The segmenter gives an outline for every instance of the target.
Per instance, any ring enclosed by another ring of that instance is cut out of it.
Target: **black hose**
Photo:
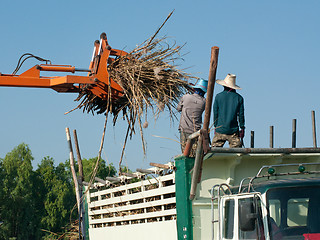
[[[40,57],[38,56],[36,56],[30,53],[26,53],[22,55],[19,59],[16,67],[12,74],[14,75],[18,72],[25,61],[30,58],[34,58],[38,60],[39,61],[46,62],[46,64],[51,64],[51,61]]]

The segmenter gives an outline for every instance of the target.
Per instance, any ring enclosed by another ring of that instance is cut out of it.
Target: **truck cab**
[[[261,172],[253,178],[249,179],[249,185],[232,188],[228,184],[217,185],[212,190],[213,198],[218,202],[218,216],[216,216],[215,224],[219,224],[219,230],[215,234],[217,239],[269,239],[273,240],[288,239],[302,240],[307,239],[320,239],[320,209],[319,205],[320,193],[320,182],[319,178],[312,177],[312,172],[305,173],[305,165],[297,164],[297,172],[276,173],[274,166],[269,166],[265,167],[267,173],[263,175]],[[283,164],[280,169],[285,169],[287,164]],[[290,178],[292,176],[300,176],[295,179]],[[287,165],[292,167],[292,164]],[[254,183],[259,180],[260,182]]]

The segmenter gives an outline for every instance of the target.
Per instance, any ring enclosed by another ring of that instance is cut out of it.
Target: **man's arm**
[[[245,127],[245,123],[244,108],[244,100],[242,97],[240,100],[239,118],[239,125],[241,129],[244,129]]]

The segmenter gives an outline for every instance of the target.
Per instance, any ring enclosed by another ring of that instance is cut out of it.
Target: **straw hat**
[[[238,85],[234,84],[236,83],[236,75],[232,74],[228,74],[224,80],[216,80],[216,83],[220,84],[220,85],[228,87],[234,89],[241,89]]]
[[[195,86],[190,86],[193,88],[195,88],[200,89],[206,93],[207,91],[208,81],[204,79],[200,78],[200,79]]]

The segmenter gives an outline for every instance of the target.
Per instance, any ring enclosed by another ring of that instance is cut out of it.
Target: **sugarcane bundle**
[[[170,45],[165,37],[164,37],[159,39],[149,39],[133,50],[126,56],[117,57],[112,63],[108,65],[108,71],[111,78],[123,88],[124,96],[114,101],[110,99],[104,100],[83,89],[76,100],[82,100],[78,107],[83,109],[83,111],[109,114],[110,112],[113,116],[114,125],[120,113],[123,113],[123,117],[127,120],[130,134],[134,133],[134,127],[137,122],[140,130],[147,125],[146,121],[143,123],[141,118],[146,117],[149,109],[156,119],[163,110],[167,109],[172,120],[175,116],[174,109],[179,101],[180,97],[191,89],[189,84],[190,80],[195,79],[193,76],[179,69],[177,63],[183,57],[181,53],[182,46]]]
[[[167,108],[172,118],[174,114],[172,110],[178,102],[181,96],[190,90],[189,81],[194,77],[177,68],[176,62],[182,59],[181,52],[182,47],[168,44],[165,38],[151,40],[146,41],[125,56],[117,57],[108,67],[110,78],[120,85],[124,91],[124,96],[116,100],[104,100],[94,95],[84,87],[80,92],[77,100],[82,102],[77,106],[87,112],[106,113],[112,113],[114,117],[114,124],[121,111],[128,120],[130,124],[134,124],[138,117],[140,122],[142,116],[145,116],[148,109],[152,110],[153,115],[157,117],[160,112]]]
[[[156,120],[162,111],[167,110],[171,120],[176,118],[174,110],[180,99],[184,94],[191,91],[190,82],[197,78],[179,68],[178,62],[184,59],[181,51],[184,46],[177,46],[173,40],[171,45],[166,37],[159,38],[155,38],[159,31],[172,14],[172,11],[166,20],[154,35],[126,55],[116,57],[107,67],[108,72],[111,79],[121,86],[123,90],[123,96],[117,99],[111,99],[112,94],[112,90],[109,86],[108,100],[101,99],[86,89],[87,85],[82,87],[76,101],[81,101],[77,108],[81,108],[84,112],[99,113],[105,113],[107,117],[109,113],[113,115],[113,122],[115,125],[121,112],[128,125],[121,157],[119,167],[120,168],[124,151],[128,136],[132,137],[135,132],[135,126],[138,125],[140,131],[143,151],[145,152],[145,143],[142,129],[148,127],[147,117],[151,113]]]

